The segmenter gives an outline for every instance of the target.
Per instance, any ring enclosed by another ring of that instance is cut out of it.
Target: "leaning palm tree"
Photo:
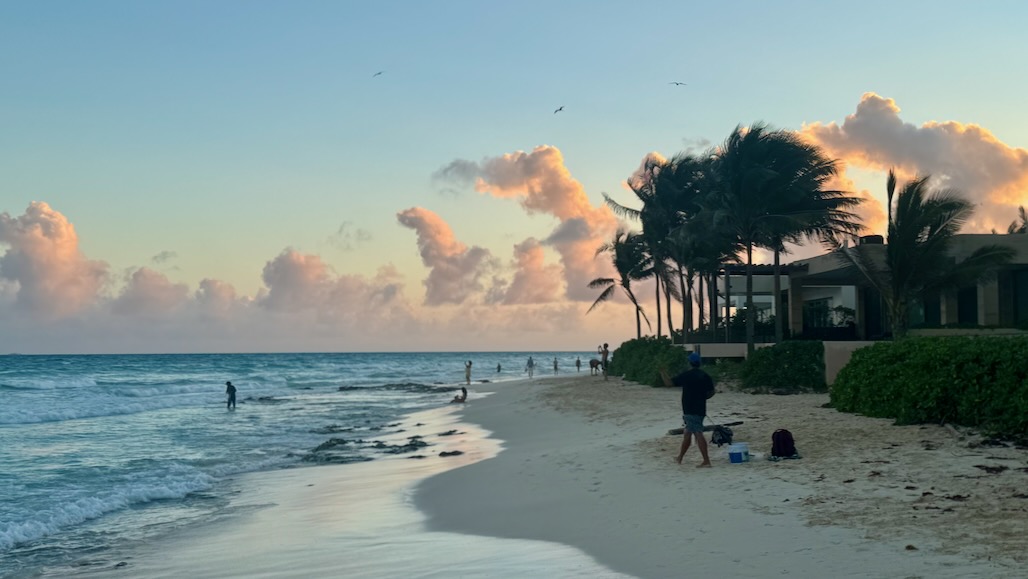
[[[824,190],[824,183],[836,173],[835,162],[825,158],[817,147],[805,143],[793,132],[769,129],[766,125],[758,123],[748,128],[736,127],[715,155],[719,186],[716,194],[707,201],[714,214],[714,225],[731,231],[746,251],[746,326],[747,356],[754,351],[756,313],[753,301],[753,247],[765,247],[775,250],[781,249],[785,241],[823,227],[833,227],[837,221],[851,221],[856,219],[844,209],[855,203],[843,193]]]
[[[648,158],[639,176],[628,180],[627,184],[632,192],[642,203],[642,207],[638,209],[627,207],[616,202],[605,193],[603,195],[606,203],[614,213],[622,217],[638,220],[642,226],[641,235],[650,258],[650,268],[647,273],[655,279],[655,295],[657,314],[657,338],[662,334],[662,321],[661,294],[665,293],[665,300],[678,295],[678,291],[673,284],[673,271],[669,264],[669,255],[665,240],[677,217],[678,211],[678,201],[673,188],[667,187],[667,182],[659,177],[670,167],[668,161]],[[670,318],[668,334],[671,335]]]
[[[637,338],[641,338],[641,319],[645,319],[649,329],[650,323],[631,288],[631,281],[641,279],[647,267],[647,258],[643,241],[639,234],[627,233],[622,229],[618,229],[611,241],[600,246],[595,254],[611,253],[612,264],[619,278],[596,278],[587,285],[592,289],[605,288],[586,313],[590,312],[600,304],[612,298],[616,287],[620,286],[623,291],[635,308],[637,331]]]
[[[974,284],[994,273],[997,268],[1009,262],[1015,253],[1012,248],[1001,245],[990,245],[979,248],[962,261],[956,262],[949,252],[953,238],[972,215],[974,206],[955,190],[947,189],[930,192],[927,186],[928,177],[918,178],[906,184],[897,195],[895,174],[891,171],[887,183],[888,221],[887,243],[882,254],[880,245],[837,246],[837,255],[846,263],[854,265],[881,295],[887,306],[887,313],[894,338],[902,338],[908,331],[910,305],[930,292]]]

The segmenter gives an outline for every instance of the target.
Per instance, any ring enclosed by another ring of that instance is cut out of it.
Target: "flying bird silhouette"
[[[554,115],[555,114],[564,110],[564,106],[562,105],[554,111]]]
[[[668,83],[670,84],[678,86],[683,86],[688,84],[683,82],[672,81],[672,82]]]
[[[373,76],[373,78],[381,75],[386,71],[378,71],[380,72],[376,72]]]

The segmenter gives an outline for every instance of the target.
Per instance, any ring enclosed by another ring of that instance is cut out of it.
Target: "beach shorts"
[[[692,433],[703,433],[703,425],[704,417],[696,415],[683,415],[683,417],[685,428],[685,432]]]

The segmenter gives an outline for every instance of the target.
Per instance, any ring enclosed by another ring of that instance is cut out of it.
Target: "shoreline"
[[[657,389],[591,375],[535,382],[497,391],[468,405],[463,418],[493,433],[505,447],[496,457],[432,476],[417,486],[414,504],[428,515],[428,529],[514,539],[538,539],[574,546],[613,570],[639,577],[664,577],[698,572],[713,576],[764,577],[780,573],[803,577],[837,576],[1015,577],[1024,561],[1023,540],[1028,526],[1015,490],[1026,474],[1012,468],[998,476],[984,474],[973,465],[1001,460],[1024,466],[1027,454],[1015,449],[963,449],[968,456],[955,461],[952,455],[960,445],[946,429],[930,426],[893,427],[888,421],[844,414],[823,407],[828,395],[764,396],[722,391],[709,402],[710,416],[723,422],[744,421],[735,430],[735,442],[748,442],[756,460],[739,465],[728,464],[725,448],[711,447],[712,470],[692,468],[699,457],[692,448],[681,467],[672,461],[681,437],[665,435],[668,429],[680,426],[677,389]],[[770,433],[778,427],[792,430],[804,459],[773,463],[760,458],[770,445]],[[998,487],[996,501],[962,489],[983,484],[976,472]]]
[[[225,481],[236,489],[229,508],[218,519],[195,523],[163,536],[160,540],[131,545],[59,568],[48,569],[41,577],[107,577],[114,573],[146,578],[313,577],[407,577],[436,576],[443,568],[454,576],[487,577],[512,573],[521,577],[539,577],[555,571],[558,576],[620,579],[624,576],[598,565],[592,558],[570,546],[533,540],[514,541],[426,530],[425,515],[413,507],[411,498],[415,485],[435,474],[486,460],[501,451],[501,442],[484,430],[461,419],[465,405],[442,404],[438,407],[405,415],[398,431],[375,438],[398,443],[416,434],[433,444],[422,451],[353,464],[313,466],[243,474]],[[481,401],[494,395],[473,390],[471,400]],[[456,451],[462,454],[442,457],[439,453]]]

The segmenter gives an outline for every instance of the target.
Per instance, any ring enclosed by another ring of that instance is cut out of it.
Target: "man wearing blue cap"
[[[703,459],[699,467],[711,467],[707,444],[703,432],[703,421],[706,414],[706,402],[714,393],[714,386],[712,378],[700,368],[701,362],[701,357],[698,353],[694,352],[687,357],[691,368],[675,376],[671,382],[674,386],[682,387],[681,401],[684,424],[684,436],[676,462],[681,463],[694,437]]]

